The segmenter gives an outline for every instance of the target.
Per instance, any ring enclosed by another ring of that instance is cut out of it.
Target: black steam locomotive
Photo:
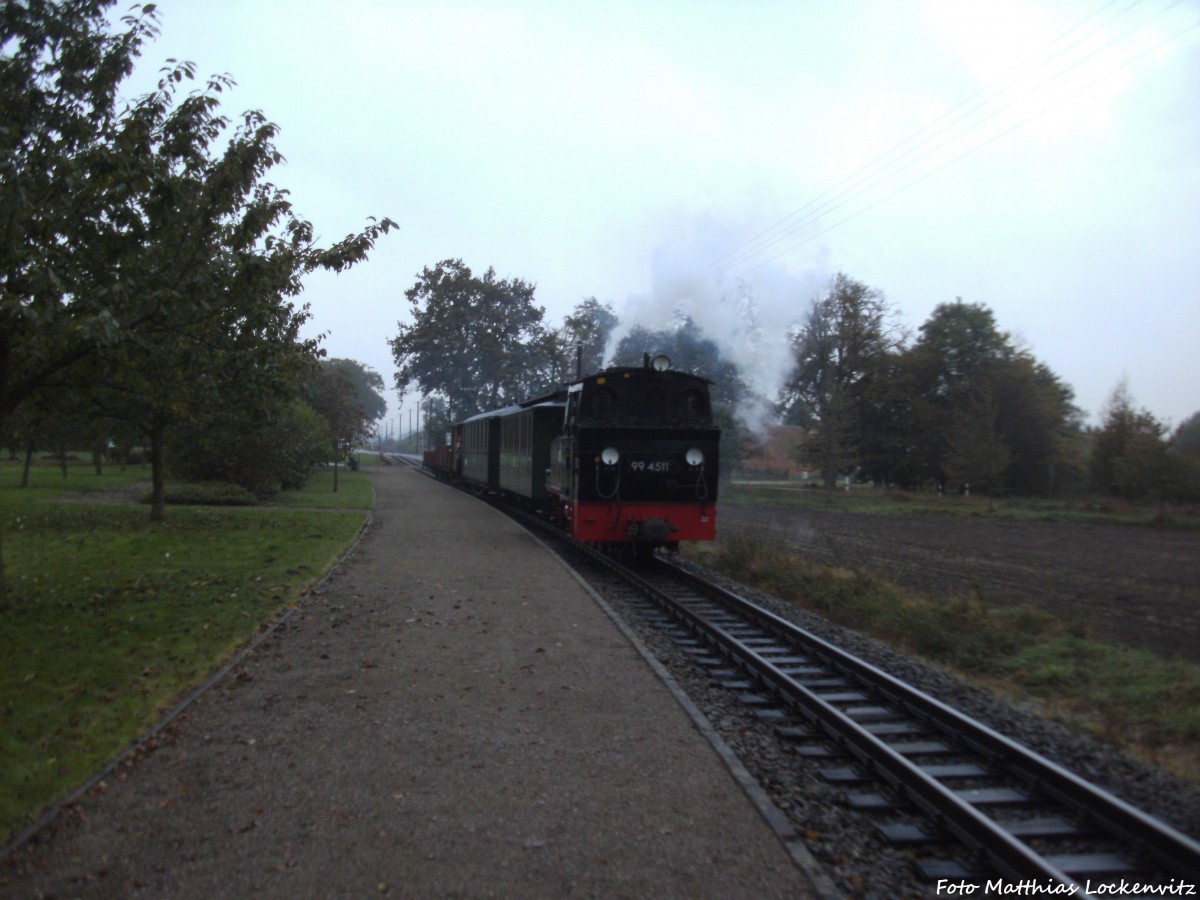
[[[715,536],[720,429],[713,424],[708,379],[672,370],[666,357],[647,358],[643,367],[615,367],[570,383],[556,392],[511,407],[482,413],[453,426],[448,443],[425,453],[425,466],[437,474],[518,500],[544,514],[578,540],[598,545],[676,548],[680,541],[712,540]]]

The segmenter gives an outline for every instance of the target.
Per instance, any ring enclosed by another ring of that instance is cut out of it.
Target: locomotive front
[[[553,443],[548,491],[557,499],[556,515],[576,539],[597,544],[635,544],[673,547],[680,541],[712,540],[715,536],[720,430],[713,424],[708,381],[701,377],[671,370],[665,357],[659,357],[640,368],[614,368],[568,385],[564,431]]]

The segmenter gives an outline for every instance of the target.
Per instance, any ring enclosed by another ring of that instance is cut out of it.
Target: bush
[[[255,505],[258,501],[255,495],[241,486],[230,482],[212,481],[188,482],[170,483],[165,486],[165,502],[169,504],[223,506],[246,506]],[[142,502],[149,503],[152,497],[148,491],[142,498]]]
[[[183,481],[215,481],[236,484],[259,498],[269,497],[282,490],[294,490],[303,487],[314,468],[331,457],[332,441],[325,421],[305,403],[295,401],[268,410],[252,422],[215,411],[211,416],[198,417],[180,425],[173,434],[173,442],[168,455],[168,466],[172,476]]]

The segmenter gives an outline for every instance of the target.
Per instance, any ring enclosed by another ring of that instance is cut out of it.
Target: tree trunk
[[[104,442],[98,441],[93,444],[92,451],[94,469],[97,476],[103,476],[103,460]]]
[[[155,417],[150,429],[152,477],[151,522],[163,521],[165,517],[165,476],[164,472],[165,460],[164,446],[165,432],[165,424],[159,417]]]
[[[334,449],[334,471],[333,492],[338,492],[339,459],[339,449],[336,441],[335,440]]]
[[[6,577],[3,560],[2,537],[2,528],[0,528],[0,613],[8,612],[9,604],[7,588]]]
[[[6,575],[3,563],[2,530],[2,525],[0,525],[0,614],[6,613],[9,608],[8,594],[7,590]],[[28,463],[27,461],[26,469],[22,486],[27,486],[28,478]],[[0,426],[3,426],[6,416],[0,411]]]
[[[19,487],[28,488],[33,455],[35,449],[33,440],[29,439],[26,444],[25,458],[21,483]]]
[[[61,444],[59,450],[61,471],[64,479],[68,479],[67,450],[65,444]]]

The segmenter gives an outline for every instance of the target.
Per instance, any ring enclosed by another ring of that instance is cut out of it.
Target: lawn
[[[274,505],[239,508],[168,506],[166,522],[151,524],[146,505],[91,502],[118,487],[137,484],[149,475],[141,468],[96,475],[80,466],[66,479],[50,466],[35,467],[30,487],[19,489],[19,467],[0,465],[0,520],[8,593],[4,660],[0,665],[0,835],[6,838],[99,769],[297,599],[340,557],[363,527],[373,496],[365,474],[340,471],[338,494],[332,492],[332,472],[318,472],[306,490],[280,495]]]

